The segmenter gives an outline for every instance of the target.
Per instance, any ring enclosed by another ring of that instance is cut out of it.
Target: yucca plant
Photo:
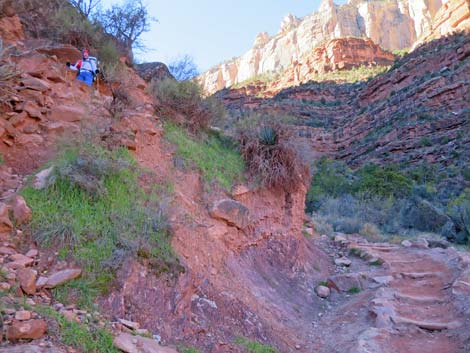
[[[261,144],[265,145],[272,146],[276,144],[278,140],[278,135],[276,131],[273,127],[269,126],[262,126],[259,131],[258,137]]]

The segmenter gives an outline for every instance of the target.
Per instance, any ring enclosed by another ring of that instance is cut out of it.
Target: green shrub
[[[76,348],[84,352],[97,353],[117,353],[121,352],[113,346],[113,335],[105,329],[91,326],[83,324],[67,319],[62,315],[49,307],[38,306],[33,309],[57,324],[53,325],[58,328],[58,332],[50,331],[49,334],[56,337],[62,344]]]
[[[236,344],[244,348],[246,352],[251,353],[280,353],[276,349],[270,346],[266,345],[253,341],[248,340],[247,338],[241,337],[237,337],[235,341]]]
[[[463,168],[461,173],[462,173],[463,178],[467,181],[470,181],[470,168],[466,167],[468,168]]]
[[[420,145],[424,147],[428,147],[432,146],[432,144],[431,140],[427,137],[422,137],[420,141]]]
[[[69,5],[59,6],[59,9],[54,13],[52,13],[49,30],[48,37],[55,40],[59,40],[75,46],[79,48],[97,48],[103,33],[101,25],[96,22],[92,22],[81,14],[75,7]]]
[[[356,173],[359,177],[354,183],[352,187],[357,192],[368,193],[385,197],[403,197],[409,195],[412,189],[412,181],[399,171],[397,167],[393,165],[390,165],[383,167],[373,164],[369,164],[359,169]]]
[[[397,50],[393,50],[392,53],[399,58],[400,58],[408,54],[409,53],[409,49],[395,49]]]
[[[461,244],[470,243],[470,188],[466,188],[458,197],[454,199],[449,202],[449,214],[453,221],[454,230],[452,240],[454,240]]]
[[[347,292],[347,293],[352,294],[357,294],[361,292],[361,289],[357,287],[354,287],[350,288]]]
[[[120,61],[119,62],[120,55],[119,51],[115,43],[112,39],[103,39],[100,44],[98,48],[98,57],[100,61],[100,68],[106,72],[104,73],[109,73],[115,70],[118,65],[119,65]]]
[[[361,229],[359,233],[364,236],[368,238],[372,238],[377,237],[380,233],[380,231],[375,224],[371,223],[367,223],[363,224]]]
[[[181,353],[201,353],[201,351],[195,348],[191,347],[179,346],[178,348],[178,352]]]
[[[157,81],[152,81],[149,89],[155,100],[155,107],[158,113],[163,115],[171,119],[175,123],[189,129],[193,133],[206,130],[212,121],[219,121],[225,115],[225,111],[221,104],[216,102],[216,98],[203,99],[201,87],[195,81],[178,81],[168,78],[168,79]]]
[[[312,218],[314,228],[318,234],[323,235],[331,235],[334,231],[333,226],[328,222],[327,218],[319,214],[315,214],[315,217]]]
[[[361,66],[353,68],[349,70],[336,70],[323,73],[318,75],[313,79],[316,81],[328,81],[330,80],[342,82],[351,82],[364,81],[372,78],[381,74],[385,72],[389,69],[389,66],[379,66],[381,65],[369,66],[361,65]]]
[[[332,224],[335,231],[344,233],[349,234],[358,234],[362,228],[363,226],[362,222],[359,219],[355,218],[338,218],[332,220]]]
[[[322,198],[327,195],[334,197],[348,193],[351,191],[351,184],[349,179],[352,173],[346,166],[344,163],[330,160],[326,158],[321,158],[314,166],[314,171],[310,187],[307,194],[306,201],[306,209],[308,213],[318,209],[320,207]]]
[[[65,288],[69,294],[75,293],[90,305],[96,295],[107,290],[115,272],[128,256],[145,256],[158,273],[165,271],[175,273],[181,270],[180,266],[170,244],[170,233],[165,218],[165,209],[153,192],[146,192],[140,188],[138,178],[138,169],[127,150],[108,151],[96,146],[82,146],[68,151],[56,162],[56,172],[49,182],[49,187],[43,191],[27,187],[21,191],[33,211],[31,226],[32,234],[41,246],[55,244],[63,256],[71,256],[76,259],[84,271],[82,278],[71,283]]]
[[[245,165],[242,158],[232,143],[225,141],[220,137],[212,134],[203,139],[191,137],[186,131],[179,126],[168,123],[165,126],[165,136],[169,141],[177,146],[177,154],[182,157],[185,161],[194,163],[201,171],[206,182],[209,183],[217,182],[219,185],[228,190],[233,186],[235,182],[241,180],[243,176]]]

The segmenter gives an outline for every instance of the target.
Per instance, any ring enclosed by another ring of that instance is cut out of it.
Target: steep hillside
[[[282,22],[279,32],[271,37],[266,33],[262,33],[257,36],[252,49],[240,57],[216,67],[201,75],[199,80],[206,91],[211,93],[234,84],[242,82],[258,75],[281,73],[290,66],[310,67],[309,61],[315,61],[316,52],[315,48],[332,39],[345,37],[368,38],[381,47],[390,50],[410,48],[422,34],[431,27],[432,20],[442,4],[441,0],[426,1],[418,0],[394,1],[390,2],[377,0],[368,1],[350,1],[344,5],[335,5],[332,0],[324,0],[318,11],[301,19],[289,14]],[[373,53],[365,57],[367,64],[376,64],[381,62],[375,60]],[[361,47],[373,46],[365,40]]]
[[[105,82],[94,88],[86,87],[67,71],[64,62],[81,56],[76,47],[17,37],[4,52],[1,69],[12,74],[3,77],[0,122],[1,153],[0,214],[0,290],[2,297],[0,347],[1,352],[49,351],[102,352],[135,352],[141,346],[152,351],[177,352],[172,348],[163,347],[155,339],[133,338],[128,333],[157,337],[164,344],[196,346],[208,352],[244,351],[235,341],[238,336],[279,346],[287,352],[300,343],[301,351],[307,352],[306,340],[310,329],[304,324],[319,313],[318,298],[311,294],[315,285],[330,272],[328,256],[312,245],[302,234],[306,186],[302,184],[293,192],[260,188],[249,183],[224,190],[215,180],[206,181],[199,170],[184,163],[158,117],[146,83],[129,67],[122,66],[121,81]],[[144,199],[145,207],[135,201],[142,196],[142,188],[152,196],[154,191],[167,192],[168,205],[155,209],[153,199]],[[172,237],[170,250],[166,249],[160,230],[162,217],[167,218]],[[100,303],[101,313],[92,308],[95,300]],[[178,142],[190,140],[181,131]],[[22,32],[20,23],[15,20],[16,33]],[[70,155],[62,155],[71,148],[79,149]],[[142,215],[144,211],[145,227],[139,228]],[[243,163],[238,178],[243,181]],[[300,311],[303,317],[300,322],[296,313]],[[34,342],[25,345],[22,339]]]
[[[470,42],[467,33],[435,40],[422,46],[396,63],[391,70],[368,81],[352,84],[310,83],[283,90],[272,98],[256,98],[257,92],[264,92],[265,86],[249,86],[238,89],[221,91],[219,95],[236,115],[246,108],[273,113],[280,113],[297,118],[292,128],[301,149],[307,153],[306,158],[311,159],[312,155],[324,154],[336,157],[356,166],[368,161],[411,165],[423,161],[448,165],[461,161],[468,161],[468,131],[469,106],[466,98],[469,93],[470,65]]]

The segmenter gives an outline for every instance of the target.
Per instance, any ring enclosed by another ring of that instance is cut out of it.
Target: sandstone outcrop
[[[430,27],[425,30],[422,35],[414,45],[414,47],[434,39],[460,31],[470,29],[470,2],[467,0],[444,0],[442,7],[437,12]]]
[[[347,37],[369,38],[376,44],[388,50],[410,48],[421,35],[431,27],[432,19],[442,5],[441,0],[402,0],[395,2],[391,2],[372,0],[350,0],[347,4],[341,5],[334,4],[333,0],[323,0],[318,11],[299,20],[295,16],[289,15],[283,19],[280,30],[275,36],[271,37],[265,33],[260,34],[256,38],[254,47],[238,58],[211,69],[197,78],[206,92],[212,93],[260,74],[280,73],[292,66],[307,65],[306,59],[312,61],[311,55],[316,47],[329,40]],[[374,58],[369,58],[368,62],[372,63]]]

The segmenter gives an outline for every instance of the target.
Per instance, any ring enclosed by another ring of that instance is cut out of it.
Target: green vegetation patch
[[[245,165],[243,159],[233,144],[215,135],[210,135],[203,139],[201,138],[192,137],[182,128],[173,124],[167,123],[165,125],[166,139],[177,146],[177,154],[183,158],[185,162],[193,163],[199,168],[203,175],[205,182],[210,183],[216,181],[219,185],[228,190],[231,188],[236,181],[242,179],[245,169]]]
[[[191,347],[179,346],[178,348],[178,352],[183,353],[201,353],[201,351],[195,348]]]
[[[468,167],[463,163],[445,166],[421,164],[408,169],[395,165],[382,166],[374,164],[367,164],[356,170],[349,169],[344,162],[330,160],[323,158],[313,165],[314,172],[306,200],[306,212],[315,212],[316,222],[326,235],[333,231],[351,234],[360,234],[373,241],[384,240],[383,235],[394,235],[398,234],[411,236],[418,235],[418,232],[432,232],[440,234],[448,239],[464,244],[470,242],[470,193],[467,179]],[[329,223],[331,227],[330,232],[326,227]]]
[[[354,287],[350,288],[347,292],[347,293],[352,294],[357,294],[361,292],[361,289],[357,287]]]
[[[37,190],[31,187],[23,189],[22,194],[33,211],[31,226],[33,236],[41,246],[56,246],[59,251],[59,256],[65,258],[74,258],[82,268],[84,273],[82,277],[55,291],[64,300],[71,295],[82,305],[89,306],[97,295],[108,290],[116,271],[127,257],[134,256],[148,259],[158,272],[170,271],[179,266],[178,261],[170,245],[170,234],[165,218],[164,210],[155,193],[145,192],[139,185],[139,170],[128,151],[123,149],[111,152],[96,146],[89,145],[67,150],[55,163],[55,171],[49,182],[49,186],[43,190]]]
[[[322,74],[318,74],[318,77],[315,77],[314,80],[319,81],[327,81],[331,80],[333,81],[350,82],[350,83],[367,80],[372,78],[380,74],[384,73],[388,71],[390,67],[388,66],[381,66],[378,65],[374,66],[361,66],[347,70],[338,70],[327,72]]]
[[[278,353],[280,352],[271,346],[262,344],[254,341],[250,341],[250,340],[244,337],[237,337],[235,341],[236,344],[242,347],[249,353]]]
[[[118,353],[121,351],[114,347],[112,334],[108,331],[102,328],[94,328],[90,326],[67,320],[64,316],[49,307],[35,307],[34,310],[56,323],[58,330],[56,333],[60,342],[65,345],[73,347],[84,352],[95,353]]]

